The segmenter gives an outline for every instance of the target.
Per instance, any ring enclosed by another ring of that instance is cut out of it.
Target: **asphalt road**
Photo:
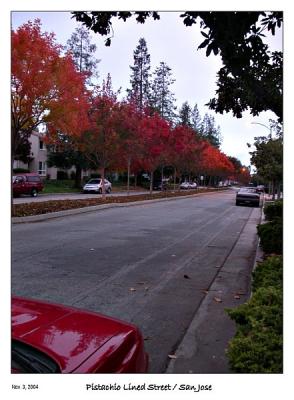
[[[258,221],[260,210],[249,207],[235,207],[235,192],[228,191],[129,207],[109,209],[34,223],[12,225],[12,294],[48,300],[104,313],[134,323],[140,327],[145,339],[145,345],[150,357],[150,372],[165,372],[169,362],[169,355],[175,353],[184,338],[193,319],[200,312],[209,291],[218,280],[220,272],[232,253],[249,219],[254,228],[244,242],[245,252],[242,256],[247,268],[252,268],[256,246],[255,225]],[[236,284],[248,291],[250,272],[240,275]],[[239,301],[232,296],[231,305],[237,305]],[[186,372],[179,367],[176,372]],[[214,308],[215,317],[220,313]],[[222,288],[218,286],[218,291],[222,293]]]

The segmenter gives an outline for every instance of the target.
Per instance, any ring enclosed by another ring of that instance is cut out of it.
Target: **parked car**
[[[263,193],[265,189],[264,185],[258,185],[256,188],[257,192],[259,193]]]
[[[39,175],[35,173],[24,173],[16,175],[15,174],[12,178],[13,185],[13,196],[19,196],[23,194],[28,195],[35,197],[39,194],[38,193],[42,191],[44,187],[44,185]]]
[[[190,188],[191,189],[197,189],[197,183],[195,182],[189,182]]]
[[[12,297],[12,328],[11,365],[13,373],[146,373],[148,366],[148,356],[144,349],[144,341],[140,332],[136,326],[96,313],[37,300],[27,299],[19,297]]]
[[[102,179],[100,178],[93,178],[95,179],[91,179],[84,185],[83,189],[83,193],[102,193]],[[105,191],[108,193],[110,193],[112,188],[112,186],[111,182],[106,179],[104,179]]]
[[[197,184],[194,182],[190,182],[184,181],[186,182],[182,182],[180,185],[180,189],[195,189],[197,188]]]
[[[160,190],[158,191],[163,190],[167,190],[167,182],[166,180],[160,181],[162,180],[155,180],[153,183],[153,190]]]
[[[260,195],[256,190],[256,188],[250,187],[243,187],[237,192],[236,197],[236,205],[245,204],[251,205],[259,207],[260,203]]]

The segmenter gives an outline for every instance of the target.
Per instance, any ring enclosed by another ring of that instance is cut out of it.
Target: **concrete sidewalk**
[[[256,229],[256,225],[260,223],[261,217],[261,208],[254,208],[248,221],[241,233],[235,245],[225,261],[220,268],[216,278],[212,284],[207,290],[207,294],[198,309],[186,333],[169,363],[166,373],[196,373],[200,374],[221,373],[231,373],[226,355],[226,350],[229,340],[235,335],[235,324],[226,313],[225,309],[235,307],[243,303],[250,297],[251,285],[251,273],[255,263],[258,240]]]

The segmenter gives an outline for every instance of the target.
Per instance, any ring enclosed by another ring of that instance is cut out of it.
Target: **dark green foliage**
[[[251,156],[251,164],[255,166],[258,175],[268,182],[272,182],[273,186],[276,187],[278,183],[283,183],[283,139],[279,137],[274,139],[270,134],[268,137],[255,137],[255,143],[254,141],[255,151],[249,152]]]
[[[283,15],[282,11],[276,12],[244,11],[240,12],[230,11],[215,12],[207,11],[187,11],[180,15],[184,24],[188,27],[199,22],[200,30],[204,40],[199,44],[198,49],[206,49],[206,56],[219,54],[222,60],[223,66],[218,73],[216,97],[208,103],[210,108],[219,113],[232,111],[234,116],[241,118],[243,112],[249,109],[252,115],[257,115],[263,111],[271,110],[275,113],[281,123],[283,116],[283,98],[282,94],[283,82],[283,52],[270,52],[268,46],[264,40],[265,30],[275,36],[276,28],[282,27]],[[117,18],[125,21],[134,15],[139,23],[144,23],[147,18],[151,17],[155,20],[160,19],[160,15],[156,12],[79,12],[72,12],[75,18],[88,28],[102,35],[109,35],[104,44],[109,46],[113,35],[112,20]]]
[[[228,354],[231,366],[234,371],[240,373],[282,373],[283,368],[282,347],[282,336],[273,332],[253,331],[251,335],[245,336],[236,336],[230,344]]]
[[[253,275],[253,282],[252,286],[254,291],[259,287],[265,287],[274,286],[282,288],[283,274],[283,261],[282,256],[274,256],[267,258],[264,262],[260,263],[254,271],[252,275]]]
[[[184,102],[179,110],[178,119],[178,123],[185,126],[192,127],[192,110],[190,106],[187,101],[185,102]]]
[[[57,171],[57,180],[67,180],[68,178],[68,172],[64,171]]]
[[[134,102],[142,112],[144,106],[149,105],[150,99],[150,71],[151,65],[150,55],[148,52],[147,44],[145,38],[140,38],[139,43],[135,50],[133,54],[134,60],[134,65],[130,67],[131,71],[131,79],[130,77],[131,88],[127,90],[128,95],[128,99]]]
[[[31,172],[27,169],[23,168],[14,168],[13,171],[14,174],[27,173]]]
[[[67,43],[66,49],[71,53],[73,60],[77,70],[85,74],[87,79],[87,83],[91,83],[91,77],[98,77],[97,64],[101,61],[95,58],[95,54],[97,47],[95,44],[91,43],[91,39],[89,31],[85,27],[81,26],[75,29]]]
[[[283,202],[284,201],[280,200],[272,203],[266,204],[264,208],[264,212],[266,220],[271,221],[272,221],[277,217],[283,218]]]
[[[265,253],[269,254],[273,253],[278,254],[282,254],[283,248],[283,222],[281,217],[276,217],[271,221],[257,226],[258,235],[260,236],[260,243],[262,248]]]
[[[174,93],[172,93],[170,87],[175,81],[172,76],[171,68],[164,62],[160,62],[160,64],[155,70],[153,74],[153,80],[151,88],[151,92],[150,105],[152,109],[158,113],[162,117],[168,121],[173,122],[176,116],[175,112],[176,108],[175,103],[176,101]]]
[[[282,256],[268,257],[264,262],[259,264],[253,274],[253,294],[250,300],[246,303],[236,308],[227,311],[230,316],[237,324],[237,331],[235,337],[230,341],[227,353],[232,370],[236,372],[247,373],[282,373],[283,367],[283,311],[282,276]]]

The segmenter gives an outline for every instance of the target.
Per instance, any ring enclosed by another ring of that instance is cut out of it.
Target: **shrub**
[[[264,212],[266,220],[271,221],[278,217],[282,218],[283,216],[283,201],[281,200],[277,200],[279,201],[274,201],[276,202],[266,204],[264,208]]]
[[[262,248],[264,252],[269,254],[271,253],[282,254],[283,246],[283,222],[281,217],[276,217],[271,221],[257,226],[258,235],[260,236],[260,243]]]
[[[13,171],[13,173],[18,174],[24,173],[28,173],[30,172],[29,169],[21,168],[14,168]]]
[[[273,332],[254,331],[249,336],[236,336],[230,343],[228,354],[231,368],[236,372],[241,373],[283,373],[282,340],[282,336]]]
[[[282,290],[271,286],[267,288],[259,288],[248,302],[232,310],[228,310],[229,315],[237,324],[237,332],[234,338],[230,341],[227,352],[231,368],[236,372],[249,373],[281,373],[283,366],[283,348],[282,331],[283,327],[282,310]]]
[[[252,284],[253,290],[257,290],[258,287],[262,287],[275,286],[282,288],[283,274],[283,261],[282,256],[273,256],[268,258],[263,262],[258,264],[252,275],[253,277],[253,282]]]
[[[227,352],[231,369],[236,372],[247,373],[282,373],[283,367],[283,305],[282,282],[282,269],[283,263],[282,256],[273,256],[268,258],[263,262],[258,264],[253,274],[253,294],[250,300],[236,308],[227,310],[228,314],[237,323],[237,329],[235,337],[230,341]]]
[[[65,171],[59,170],[61,171],[57,171],[57,180],[67,180],[68,178],[68,173],[69,172]]]

